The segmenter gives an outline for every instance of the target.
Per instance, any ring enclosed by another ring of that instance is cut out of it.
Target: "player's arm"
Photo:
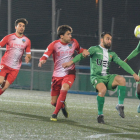
[[[121,60],[117,63],[124,69],[124,70],[132,75],[133,75],[134,79],[137,81],[139,81],[140,80],[138,75],[134,72],[128,64]]]
[[[77,55],[70,61],[62,64],[62,67],[66,68],[67,67],[68,67],[77,62],[78,62],[84,58],[82,54],[83,53],[81,53]]]
[[[8,42],[8,36],[5,36],[0,42],[0,47],[4,47]]]
[[[87,56],[94,54],[95,50],[93,47],[91,47],[87,50],[85,50],[86,53],[84,57],[82,53],[81,53],[77,55],[70,61],[62,64],[62,67],[66,68],[67,67],[68,67],[77,62],[78,62],[83,59]]]
[[[28,42],[25,52],[26,50],[25,62],[28,63],[29,63],[29,62],[31,59],[31,41],[29,39]]]
[[[136,49],[133,50],[130,54],[124,61],[125,62],[126,62],[138,55],[140,52],[140,40],[136,48]]]
[[[26,54],[25,58],[25,62],[28,63],[29,63],[29,62],[31,59],[31,54]]]
[[[124,69],[124,70],[132,75],[133,75],[134,79],[137,81],[139,81],[139,76],[133,71],[129,65],[120,59],[117,55],[117,54],[114,53],[113,60],[113,61]]]
[[[42,67],[43,64],[46,63],[46,62],[49,57],[53,52],[54,48],[54,42],[50,44],[47,48],[43,55],[40,59],[38,65],[38,67]]]

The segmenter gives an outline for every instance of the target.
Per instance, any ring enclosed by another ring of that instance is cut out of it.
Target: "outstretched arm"
[[[84,58],[82,54],[83,53],[81,53],[77,55],[70,61],[62,64],[62,67],[66,68],[67,67],[71,66],[72,64],[77,62],[83,59]]]
[[[132,75],[133,75],[134,79],[137,81],[139,81],[140,80],[138,75],[134,72],[128,64],[121,60],[119,60],[118,63],[124,70]]]
[[[126,62],[131,59],[138,55],[140,52],[140,42],[139,42],[136,48],[136,49],[133,50],[130,54],[124,61]]]

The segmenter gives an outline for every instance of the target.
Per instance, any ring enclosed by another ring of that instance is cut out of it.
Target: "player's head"
[[[112,39],[112,35],[108,32],[102,32],[101,35],[101,45],[106,48],[109,49],[111,47]]]
[[[24,18],[19,18],[21,19],[17,19],[15,22],[15,28],[17,33],[19,34],[23,34],[25,29],[25,27],[28,23],[28,21]]]
[[[71,27],[67,25],[62,25],[58,27],[57,32],[58,37],[60,38],[62,42],[67,43],[69,43],[71,41],[72,35],[71,35],[73,31]]]

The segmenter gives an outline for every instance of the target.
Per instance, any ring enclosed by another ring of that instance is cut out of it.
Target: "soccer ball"
[[[134,32],[135,38],[136,36],[139,40],[140,38],[140,25],[139,25],[135,27]]]

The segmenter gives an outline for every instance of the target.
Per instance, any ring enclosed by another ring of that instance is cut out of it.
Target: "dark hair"
[[[67,31],[70,31],[72,33],[73,32],[72,28],[68,25],[62,25],[58,27],[57,30],[57,34],[60,39],[60,35],[64,35]]]
[[[108,34],[111,36],[112,36],[110,32],[102,32],[100,36],[102,37],[100,38],[104,38],[105,35]]]
[[[20,18],[19,20],[18,18],[15,22],[15,26],[17,26],[19,22],[21,22],[25,24],[26,26],[28,23],[28,21],[24,18]]]

